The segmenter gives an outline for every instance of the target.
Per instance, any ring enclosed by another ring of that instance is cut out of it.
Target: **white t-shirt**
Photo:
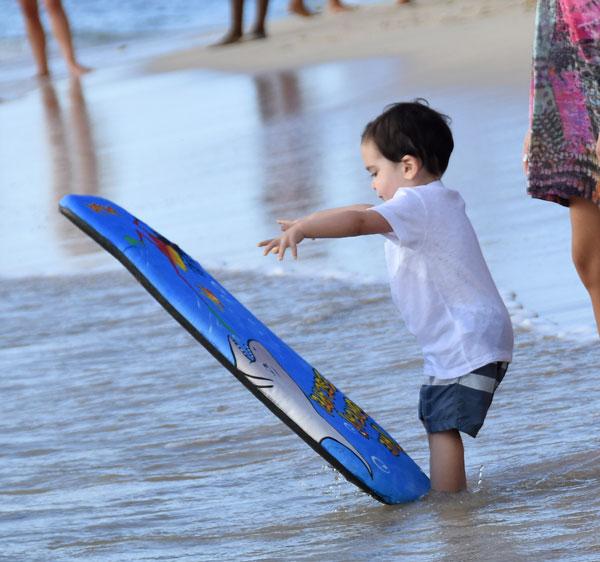
[[[512,361],[513,333],[509,314],[500,296],[485,262],[474,230],[465,212],[465,204],[459,192],[446,188],[439,180],[426,185],[399,189],[392,199],[372,208],[386,219],[394,231],[385,235],[385,252],[393,300],[400,312],[410,332],[414,334],[423,350],[425,375],[443,378],[452,378],[464,375],[488,363],[499,361]]]

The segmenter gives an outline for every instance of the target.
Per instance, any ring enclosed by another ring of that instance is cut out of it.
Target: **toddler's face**
[[[372,187],[377,193],[378,197],[386,201],[392,198],[396,192],[400,187],[407,187],[413,184],[406,176],[403,162],[396,163],[389,160],[382,155],[375,144],[372,140],[367,140],[361,146],[361,154],[365,167],[371,176],[372,180]]]

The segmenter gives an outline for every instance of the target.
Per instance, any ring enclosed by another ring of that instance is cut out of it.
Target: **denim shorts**
[[[442,379],[434,377],[427,377],[427,383],[420,388],[419,417],[428,433],[434,433],[454,429],[475,437],[481,428],[483,424],[495,392],[503,378],[508,367],[508,362],[494,362],[479,368],[468,374],[450,379]]]

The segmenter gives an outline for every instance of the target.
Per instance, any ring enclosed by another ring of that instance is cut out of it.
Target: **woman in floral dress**
[[[538,0],[530,105],[530,127],[525,140],[523,161],[528,180],[528,193],[533,197],[550,201],[569,207],[572,229],[572,250],[573,260],[579,275],[590,295],[600,335],[600,57],[600,0]]]

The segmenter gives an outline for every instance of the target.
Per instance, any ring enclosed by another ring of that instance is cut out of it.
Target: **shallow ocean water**
[[[591,560],[597,555],[599,458],[593,428],[598,426],[600,393],[588,376],[597,368],[594,344],[581,346],[518,328],[515,361],[499,390],[479,438],[466,440],[469,491],[453,498],[435,494],[413,504],[391,507],[378,503],[347,482],[269,412],[161,308],[127,272],[5,280],[0,283],[0,313],[3,319],[0,432],[3,436],[0,471],[2,501],[0,538],[5,560],[159,560],[163,559],[330,560],[390,559],[404,555],[416,560],[484,559],[489,560]],[[337,279],[222,271],[213,272],[240,300],[388,430],[423,468],[427,467],[427,441],[416,415],[420,368],[419,351],[396,318],[384,283],[362,283]]]
[[[596,560],[600,554],[598,480],[598,347],[589,303],[570,262],[567,211],[526,197],[518,153],[527,118],[527,72],[470,83],[428,73],[420,61],[408,58],[331,63],[296,70],[249,75],[193,71],[151,76],[105,71],[78,82],[47,83],[25,97],[0,105],[0,121],[13,136],[0,136],[0,175],[4,191],[0,236],[7,250],[0,255],[0,428],[1,560],[14,560],[378,560]],[[264,259],[254,244],[276,232],[274,220],[329,206],[375,201],[357,152],[362,126],[389,102],[421,95],[452,116],[457,147],[445,181],[462,192],[490,268],[511,313],[516,335],[515,357],[478,439],[466,441],[469,491],[454,498],[433,494],[418,503],[395,507],[381,505],[345,481],[258,402],[198,344],[117,263],[56,212],[59,197],[70,192],[104,195],[130,210],[192,255],[261,319],[388,430],[424,470],[428,462],[426,437],[416,416],[421,363],[418,347],[401,323],[389,297],[380,238],[304,243],[297,263]]]

